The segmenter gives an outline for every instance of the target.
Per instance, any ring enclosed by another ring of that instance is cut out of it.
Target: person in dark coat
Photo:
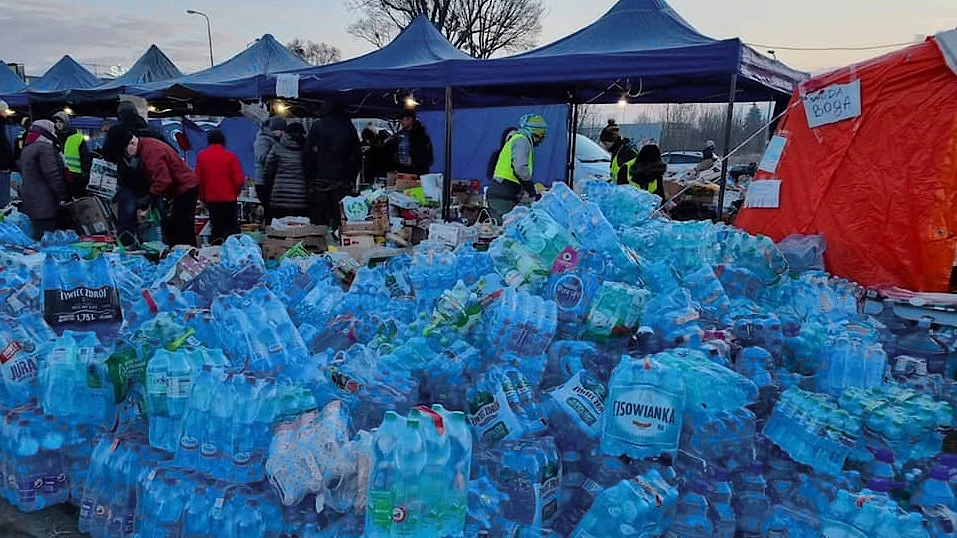
[[[630,139],[621,137],[617,124],[614,129],[605,128],[601,133],[599,140],[601,144],[612,156],[612,161],[610,167],[612,181],[620,185],[624,185],[629,184],[629,174],[638,156],[631,143]]]
[[[664,190],[664,175],[667,170],[667,164],[662,161],[660,148],[654,144],[649,144],[642,147],[638,153],[637,161],[632,170],[632,183],[641,188],[659,196],[665,199]]]
[[[57,217],[61,207],[67,203],[70,198],[69,191],[65,176],[65,168],[60,152],[53,122],[46,120],[37,120],[30,128],[21,157],[22,184],[20,192],[22,202],[21,209],[31,220],[31,234],[35,240],[40,240],[45,232],[51,232],[57,230]]]
[[[212,130],[207,134],[208,147],[198,154],[196,169],[200,188],[199,197],[208,210],[211,230],[210,243],[214,245],[221,244],[230,236],[240,233],[237,199],[245,183],[245,177],[237,156],[225,148],[226,142],[224,134],[219,130]]]
[[[274,219],[289,216],[309,216],[309,190],[303,167],[303,150],[305,143],[305,130],[301,123],[289,123],[278,144],[274,145],[267,157],[263,173],[266,184],[272,185],[270,196],[270,213]]]
[[[147,121],[141,116],[133,103],[125,101],[119,104],[117,111],[118,123],[108,128],[101,150],[104,159],[117,164],[117,192],[114,198],[116,204],[118,240],[125,246],[129,247],[138,243],[137,230],[137,209],[148,206],[149,183],[138,157],[130,157],[126,155],[124,147],[110,148],[107,143],[110,137],[109,133],[115,129],[122,129],[139,138],[149,138],[166,142],[162,134],[150,127]]]
[[[415,112],[411,110],[404,110],[400,116],[401,128],[392,139],[390,145],[395,161],[396,172],[419,175],[428,174],[434,160],[433,147],[431,140],[425,128],[416,116]]]
[[[311,220],[315,223],[328,225],[334,229],[338,228],[340,220],[339,202],[352,192],[361,167],[361,145],[356,129],[340,104],[328,99],[323,104],[320,114],[320,120],[313,124],[308,136],[303,164],[309,187],[309,206],[312,210]]]
[[[254,144],[255,175],[254,180],[257,196],[264,210],[264,221],[268,224],[272,217],[269,212],[272,185],[266,183],[264,179],[264,172],[267,158],[274,146],[278,144],[287,126],[286,118],[279,116],[274,116],[263,124]]]
[[[170,246],[181,245],[196,246],[194,222],[199,191],[199,181],[196,175],[186,164],[175,150],[165,142],[150,138],[138,138],[121,126],[114,126],[109,132],[105,145],[111,154],[121,147],[126,158],[138,158],[149,185],[149,193],[156,197],[171,199],[168,215],[163,224],[164,242]]]

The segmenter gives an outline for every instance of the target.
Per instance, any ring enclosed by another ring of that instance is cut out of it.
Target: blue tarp
[[[242,117],[224,118],[218,125],[207,123],[197,123],[187,118],[184,126],[178,122],[167,120],[163,128],[168,138],[175,140],[173,137],[172,132],[181,128],[190,141],[191,149],[185,153],[186,160],[190,167],[195,169],[197,154],[207,147],[207,131],[215,128],[222,131],[227,141],[226,148],[237,155],[245,175],[253,178],[255,174],[255,167],[253,147],[259,128],[249,119]]]
[[[308,63],[280,43],[271,34],[266,34],[247,49],[222,63],[199,72],[163,82],[141,85],[130,89],[130,93],[150,98],[162,97],[169,92],[181,89],[212,98],[252,99],[260,97],[261,76],[269,74],[308,67]]]
[[[568,143],[566,132],[568,117],[568,105],[552,105],[531,107],[508,107],[473,109],[455,109],[453,117],[453,178],[464,180],[478,179],[487,185],[487,170],[489,158],[499,147],[502,132],[509,127],[516,127],[522,115],[532,113],[542,114],[549,126],[549,134],[541,146],[536,148],[536,165],[534,169],[534,181],[549,186],[556,180],[564,182]],[[418,114],[430,135],[435,149],[435,161],[432,172],[444,173],[445,114],[441,111],[431,111]]]

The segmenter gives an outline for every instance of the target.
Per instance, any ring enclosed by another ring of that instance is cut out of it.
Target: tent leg
[[[574,175],[576,162],[577,130],[579,119],[579,114],[580,108],[578,103],[571,103],[571,110],[568,133],[568,159],[566,171],[566,183],[570,188],[574,188]]]
[[[722,161],[717,212],[717,216],[719,221],[723,218],[727,178],[729,163],[729,153],[731,150],[731,138],[733,122],[733,118],[737,80],[737,75],[736,73],[731,76],[729,97],[723,145],[724,153]]]
[[[448,86],[445,90],[445,154],[443,184],[442,205],[442,219],[449,222],[451,216],[452,171],[453,117],[452,88]]]

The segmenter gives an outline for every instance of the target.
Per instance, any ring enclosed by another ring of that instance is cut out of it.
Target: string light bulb
[[[64,107],[63,112],[70,116],[74,115],[74,111],[69,107]]]
[[[622,108],[626,107],[629,103],[626,97],[623,96],[618,100],[617,105]]]
[[[405,98],[405,107],[408,109],[414,109],[420,105],[420,103],[415,100],[414,96],[411,94]]]

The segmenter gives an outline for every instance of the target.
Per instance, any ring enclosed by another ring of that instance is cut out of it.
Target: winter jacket
[[[259,133],[254,143],[255,174],[254,181],[257,186],[261,186],[265,185],[264,174],[267,157],[280,140],[273,134],[267,122]]]
[[[316,194],[333,192],[339,197],[351,191],[361,168],[361,149],[359,137],[354,126],[342,107],[331,100],[327,100],[321,109],[319,121],[314,123],[310,130],[306,144],[306,152],[303,163],[306,176],[310,183],[310,192]]]
[[[214,144],[200,152],[197,158],[196,173],[200,185],[199,199],[205,203],[235,202],[245,183],[245,177],[238,159],[236,155],[219,144]]]
[[[280,142],[273,147],[266,160],[264,178],[267,184],[273,184],[270,199],[270,206],[288,209],[303,209],[309,207],[309,188],[303,170],[303,154],[302,149],[305,141],[303,136],[286,133],[281,137]]]
[[[636,164],[632,167],[632,182],[643,189],[648,190],[652,182],[656,182],[652,193],[664,198],[664,192],[663,177],[667,170],[667,164],[661,160],[661,152],[657,145],[649,144],[641,148],[639,152]]]
[[[7,136],[7,131],[5,123],[0,119],[0,171],[6,171],[15,169],[16,165],[14,155],[13,148]]]
[[[128,160],[122,156],[104,154],[104,159],[117,162],[117,178],[118,186],[132,190],[138,198],[144,196],[149,192],[149,182],[138,159]],[[150,138],[168,143],[161,134],[149,126],[146,120],[139,116],[134,106],[120,109],[119,114],[119,124],[140,139]]]
[[[169,145],[161,141],[149,138],[140,138],[137,156],[141,159],[141,167],[149,182],[151,193],[158,196],[174,197],[198,186],[199,180],[195,174]]]
[[[65,177],[65,167],[53,134],[40,136],[26,145],[21,155],[22,184],[20,191],[23,212],[32,219],[56,219],[59,204],[69,199],[69,193]]]
[[[417,118],[410,130],[403,130],[396,134],[391,143],[397,171],[401,173],[407,173],[419,175],[428,174],[434,159],[432,142],[425,128]],[[401,148],[403,139],[407,139],[409,163],[402,163]]]

